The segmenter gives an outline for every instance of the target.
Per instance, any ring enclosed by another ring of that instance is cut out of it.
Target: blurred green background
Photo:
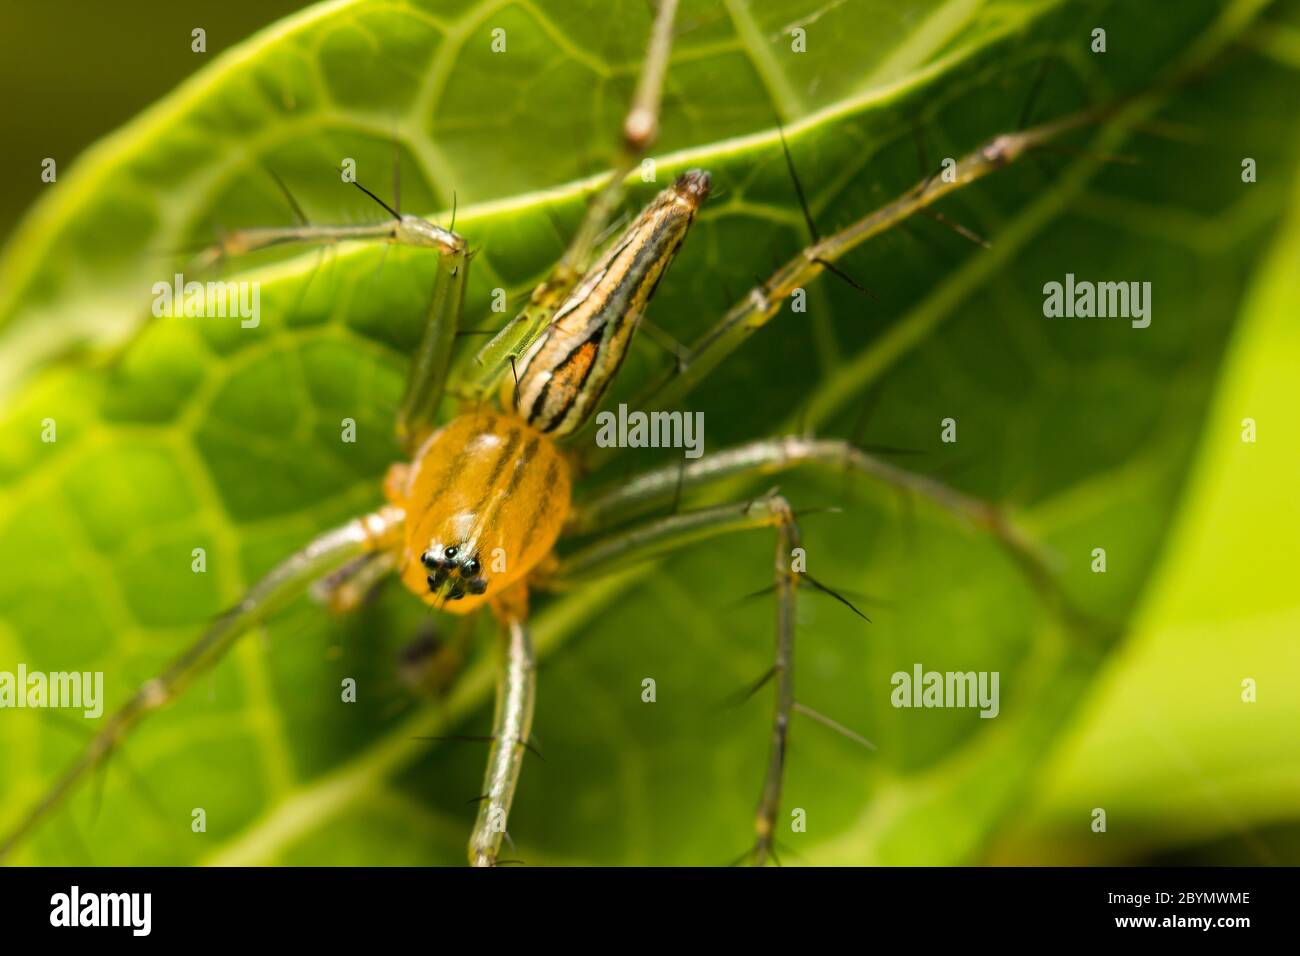
[[[809,833],[787,836],[788,863],[1284,863],[1300,862],[1300,615],[1294,367],[1298,367],[1300,3],[1190,1],[1179,5],[1005,0],[685,3],[665,106],[661,176],[698,162],[720,187],[657,299],[651,316],[684,342],[806,239],[772,123],[781,118],[824,233],[895,196],[916,182],[918,129],[931,163],[1015,127],[1035,85],[1037,121],[1129,93],[1139,99],[1138,131],[1093,130],[955,196],[942,211],[991,238],[985,253],[928,220],[912,222],[855,253],[846,264],[878,297],[826,282],[811,290],[807,319],[784,312],[692,399],[708,416],[710,449],[802,425],[919,453],[899,461],[1005,505],[1054,554],[1063,588],[1096,626],[1073,634],[992,544],[930,509],[826,475],[781,479],[798,507],[843,506],[844,514],[805,522],[813,574],[878,599],[871,628],[811,595],[800,604],[799,696],[877,743],[871,755],[805,721],[797,726],[784,805],[809,810]],[[296,4],[27,4],[5,8],[0,65],[8,101],[0,274],[0,667],[102,667],[117,702],[277,558],[315,532],[371,504],[394,449],[389,422],[419,318],[428,264],[404,251],[351,250],[319,268],[311,254],[266,266],[259,331],[147,318],[147,286],[219,226],[286,223],[289,214],[263,168],[276,168],[319,221],[373,221],[376,212],[330,171],[347,154],[385,196],[392,134],[401,139],[404,208],[443,215],[457,194],[462,230],[481,248],[468,298],[468,322],[490,324],[489,291],[502,285],[516,304],[557,254],[582,205],[581,177],[606,166],[650,20],[646,3],[342,2],[239,49],[237,43]],[[486,655],[471,663],[471,691],[444,703],[410,699],[392,677],[396,650],[427,622],[414,600],[393,588],[356,620],[337,623],[302,601],[140,732],[127,751],[133,771],[109,772],[98,814],[84,792],[25,847],[17,862],[459,863],[483,756],[478,748],[417,742],[418,733],[484,732]],[[538,735],[547,761],[527,766],[511,828],[528,862],[725,863],[744,849],[764,756],[767,692],[734,712],[717,706],[770,666],[770,605],[738,600],[766,582],[771,542],[759,535],[707,545],[577,598],[541,599]],[[83,729],[31,711],[0,713],[0,830],[73,756]],[[1067,272],[1155,283],[1152,329],[1046,322],[1039,309],[1042,284]],[[1003,715],[891,710],[889,675],[918,661],[937,669],[999,669]],[[664,364],[649,346],[630,356],[616,402]],[[210,73],[134,123],[132,118],[204,66]],[[511,54],[494,60],[485,43],[494,25],[508,27]],[[339,450],[337,421],[353,415],[365,440]],[[1190,61],[1194,77],[1163,95],[1152,84]],[[344,675],[366,688],[352,711],[336,695]],[[808,55],[790,58],[789,25],[809,30]],[[658,679],[662,701],[648,709],[638,698],[643,676]],[[958,416],[959,446],[939,444],[937,422]],[[189,573],[195,542],[209,549],[213,573]],[[46,416],[61,422],[57,448],[35,438]],[[208,807],[210,832],[190,834],[189,809]],[[1108,28],[1105,59],[1087,50],[1094,25]],[[59,184],[39,183],[42,157],[59,159]],[[1105,576],[1088,570],[1098,541],[1111,552]],[[122,134],[76,165],[80,150],[123,126]],[[192,27],[207,29],[208,54],[189,51]],[[1258,159],[1259,182],[1240,182],[1245,155]],[[1257,444],[1239,440],[1243,417],[1260,423]],[[1091,832],[1095,807],[1108,810],[1107,833]],[[1241,702],[1244,678],[1258,683],[1257,703]]]
[[[54,3],[6,3],[0,17],[0,86],[7,94],[4,128],[5,149],[0,154],[0,173],[7,185],[0,197],[0,234],[7,235],[44,186],[40,179],[40,160],[54,156],[64,169],[89,144],[120,126],[212,59],[256,30],[307,5],[293,0],[187,0],[181,3],[146,0],[109,4],[88,0],[60,0]],[[190,50],[190,33],[198,25],[208,30],[208,54],[197,54]]]

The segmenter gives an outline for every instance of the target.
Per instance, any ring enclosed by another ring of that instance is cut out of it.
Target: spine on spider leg
[[[202,635],[174,659],[160,676],[146,682],[111,716],[71,766],[0,842],[0,861],[44,818],[56,809],[85,775],[97,768],[140,720],[176,698],[201,673],[218,662],[238,637],[301,594],[312,581],[363,554],[393,546],[404,524],[404,514],[397,508],[389,507],[353,520],[322,535],[272,569],[254,585],[240,602],[216,619]]]
[[[633,102],[624,120],[618,157],[608,178],[589,202],[587,211],[558,263],[533,291],[526,307],[478,352],[467,391],[482,398],[489,394],[512,361],[523,356],[546,330],[557,310],[562,306],[587,269],[600,235],[625,194],[625,182],[657,138],[662,91],[670,54],[678,0],[659,0],[651,34]]]
[[[586,275],[555,314],[548,328],[533,344],[516,367],[517,382],[506,380],[506,398],[522,418],[540,431],[559,436],[571,433],[588,419],[620,367],[649,300],[683,242],[698,209],[711,188],[708,173],[692,170],[679,177],[672,187],[660,193]]]
[[[633,404],[645,410],[676,407],[707,375],[752,335],[780,312],[782,305],[795,288],[807,286],[826,271],[847,279],[834,264],[864,242],[885,232],[939,200],[1021,159],[1026,153],[1048,143],[1070,131],[1100,121],[1115,111],[1114,103],[1080,112],[1022,131],[994,136],[955,163],[951,176],[929,176],[892,201],[843,228],[814,242],[772,273],[768,279],[742,299],[692,345],[678,363],[649,385]],[[603,455],[589,451],[585,465],[593,468]]]
[[[222,234],[218,242],[199,252],[194,261],[194,267],[204,272],[224,261],[275,247],[290,245],[329,245],[342,242],[384,242],[419,248],[433,249],[445,255],[464,252],[464,240],[453,232],[413,215],[400,215],[389,209],[393,216],[391,221],[370,224],[348,225],[320,225],[304,224],[286,227],[258,227],[229,231]]]
[[[754,864],[762,866],[773,850],[776,820],[779,813],[790,722],[794,706],[793,675],[793,652],[795,625],[795,599],[798,583],[792,564],[792,552],[801,545],[792,510],[785,498],[775,495],[767,501],[777,529],[777,540],[774,571],[777,602],[775,659],[772,672],[776,687],[776,697],[767,770],[755,817],[756,841],[754,852]]]
[[[776,695],[767,766],[755,816],[756,839],[749,856],[757,864],[774,855],[776,821],[779,814],[790,720],[794,711],[793,666],[795,631],[795,596],[800,580],[793,564],[793,551],[801,545],[798,528],[790,505],[781,495],[773,492],[753,500],[674,514],[610,533],[562,557],[552,572],[538,583],[550,589],[563,589],[598,574],[609,574],[668,553],[684,545],[749,529],[775,528],[774,584],[777,600],[774,664],[759,685],[773,679]]]

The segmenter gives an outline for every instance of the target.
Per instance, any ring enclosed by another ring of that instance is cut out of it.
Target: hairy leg
[[[961,521],[996,538],[1039,589],[1052,589],[1053,576],[1047,556],[1001,508],[952,488],[931,477],[892,465],[845,441],[792,435],[736,446],[687,463],[649,470],[596,490],[572,510],[566,531],[571,534],[587,534],[631,517],[646,508],[671,501],[681,493],[729,479],[741,480],[758,476],[769,476],[805,466],[840,471],[873,479],[906,494],[914,494],[936,504]]]
[[[1024,131],[996,135],[958,161],[949,176],[931,174],[898,198],[800,251],[745,297],[676,357],[676,361],[628,404],[632,407],[648,411],[674,408],[747,339],[777,315],[786,299],[798,288],[805,288],[827,271],[844,277],[834,263],[862,243],[892,228],[946,196],[1014,162],[1065,133],[1102,119],[1110,108],[1083,111]],[[593,446],[585,449],[581,470],[591,472],[615,453],[616,449]]]
[[[399,510],[389,507],[355,519],[320,536],[271,570],[249,590],[240,602],[220,616],[200,638],[180,653],[160,675],[144,683],[125,704],[106,719],[104,727],[47,793],[0,843],[1,860],[45,817],[58,807],[80,780],[101,764],[141,719],[178,697],[194,679],[220,661],[239,637],[299,596],[312,581],[363,555],[393,546],[405,519]]]
[[[740,503],[678,514],[648,522],[601,538],[563,559],[541,585],[561,590],[603,573],[609,573],[670,552],[690,543],[750,529],[771,528],[776,532],[774,588],[777,597],[774,664],[764,679],[774,681],[775,703],[767,766],[755,818],[756,837],[751,860],[760,866],[771,856],[776,820],[779,810],[790,722],[796,708],[793,685],[793,663],[795,624],[795,595],[800,582],[792,554],[801,544],[792,509],[784,498],[775,493]]]
[[[622,126],[618,156],[611,174],[589,202],[582,221],[557,264],[534,289],[522,311],[479,351],[470,369],[464,389],[473,396],[483,397],[491,392],[496,382],[544,331],[554,315],[592,263],[598,243],[625,194],[625,184],[657,138],[661,96],[669,58],[677,0],[660,0],[634,98]]]
[[[521,589],[517,593],[501,600],[493,607],[500,625],[501,643],[491,747],[484,779],[484,790],[469,846],[469,859],[472,866],[494,866],[498,860],[511,806],[531,733],[536,690],[536,666],[527,621],[526,596]]]
[[[926,476],[886,463],[845,441],[793,435],[735,446],[695,461],[650,470],[594,491],[572,511],[567,533],[603,535],[565,559],[545,585],[559,589],[593,575],[666,554],[678,547],[709,537],[760,526],[776,527],[778,536],[774,587],[777,598],[776,656],[774,666],[765,678],[775,681],[777,699],[768,764],[756,819],[757,838],[751,859],[759,864],[773,854],[772,837],[779,804],[789,723],[792,713],[805,713],[863,744],[860,737],[796,703],[793,694],[794,592],[802,581],[791,562],[791,551],[799,546],[798,530],[786,500],[774,494],[756,501],[684,512],[656,520],[645,520],[644,510],[673,501],[686,492],[737,483],[805,467],[848,473],[878,481],[894,490],[931,501],[969,527],[994,536],[1044,599],[1070,614],[1045,554],[1002,510]],[[615,532],[608,529],[638,518],[644,522]]]
[[[307,223],[300,208],[277,178],[300,222],[295,226],[245,229],[224,233],[218,243],[201,253],[197,261],[198,268],[208,268],[225,259],[281,245],[330,245],[347,241],[375,241],[435,251],[439,261],[421,340],[414,354],[397,414],[396,429],[400,444],[410,454],[429,431],[445,390],[452,349],[460,322],[470,256],[463,237],[415,215],[402,214],[359,183],[353,183],[390,215],[390,221],[358,225],[318,225]],[[398,183],[395,165],[394,180],[395,203]]]
[[[393,551],[369,552],[354,559],[333,572],[317,580],[310,588],[312,599],[335,614],[345,614],[357,609],[370,597],[383,579],[395,569],[397,559]]]

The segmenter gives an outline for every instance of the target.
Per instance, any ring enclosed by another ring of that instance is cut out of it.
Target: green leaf
[[[1300,313],[1300,291],[1295,264],[1300,260],[1300,192],[1293,191],[1283,220],[1243,299],[1224,374],[1210,412],[1183,509],[1149,591],[1133,621],[1133,635],[1096,684],[1077,721],[1060,740],[1035,812],[1005,852],[1051,844],[1058,859],[1115,861],[1223,836],[1240,840],[1247,860],[1259,864],[1286,862],[1285,850],[1253,835],[1255,827],[1293,822],[1300,795],[1300,772],[1293,731],[1300,723],[1300,655],[1294,638],[1300,627],[1300,602],[1293,575],[1300,562],[1300,541],[1284,530],[1300,527],[1300,508],[1295,493],[1300,435],[1294,413],[1294,370],[1300,362],[1300,336],[1293,318]],[[1107,809],[1109,839],[1101,840],[1080,825],[1095,806]]]
[[[1298,158],[1274,90],[1295,78],[1256,47],[1224,63],[1214,56],[1251,29],[1262,3],[1189,2],[1152,16],[1128,4],[991,1],[685,4],[665,98],[658,181],[697,164],[712,171],[717,191],[656,298],[650,317],[679,341],[692,341],[737,297],[808,240],[774,128],[779,118],[823,234],[900,195],[919,179],[915,130],[931,167],[1015,126],[1041,76],[1033,117],[1050,118],[1131,93],[1141,134],[1113,125],[962,191],[942,211],[992,240],[984,252],[923,217],[870,243],[843,263],[877,298],[827,280],[809,290],[807,314],[782,312],[691,398],[706,419],[706,449],[773,434],[808,407],[823,434],[851,435],[873,394],[864,442],[917,450],[903,462],[1010,507],[1057,556],[1062,585],[1108,636],[1124,632],[1167,535],[1244,288],[1285,191],[1280,173],[1240,183],[1242,142],[1264,170],[1295,170]],[[426,3],[357,0],[315,7],[249,40],[83,157],[12,238],[0,269],[0,484],[0,669],[103,670],[109,706],[121,701],[271,564],[318,531],[377,503],[384,469],[398,457],[391,423],[433,269],[416,250],[357,248],[238,264],[261,283],[261,321],[150,318],[151,289],[214,229],[292,221],[265,167],[284,179],[313,221],[375,221],[381,214],[334,171],[350,156],[363,183],[388,196],[393,138],[399,142],[403,210],[449,210],[475,248],[465,324],[497,329],[490,290],[505,287],[515,305],[558,255],[613,148],[649,27],[646,3]],[[993,543],[925,505],[902,510],[887,489],[847,486],[839,474],[781,479],[797,509],[845,508],[802,518],[810,572],[828,584],[873,596],[871,626],[814,593],[801,596],[796,682],[800,701],[869,737],[874,754],[803,718],[796,719],[783,808],[806,810],[809,830],[780,838],[795,862],[972,862],[1021,807],[1039,764],[1107,658],[1108,646],[1068,630]],[[419,738],[484,732],[490,713],[490,639],[443,702],[415,700],[395,680],[395,653],[433,619],[394,586],[355,619],[336,621],[304,599],[143,727],[109,766],[98,815],[85,791],[36,833],[18,859],[30,862],[454,863],[462,860],[486,753],[478,745]],[[766,600],[736,603],[771,580],[771,539],[759,533],[695,546],[662,563],[538,604],[540,760],[527,761],[510,831],[526,862],[724,863],[748,846],[771,718],[765,693],[732,710],[721,703],[770,667],[772,611]],[[40,795],[76,751],[84,722],[26,709],[0,719],[0,828]],[[1154,283],[1153,325],[1043,318],[1041,288],[1064,275]],[[1001,714],[891,708],[892,673],[925,668],[1000,672]],[[669,361],[648,339],[627,361],[614,403]],[[1192,91],[1152,87],[1187,65],[1214,77]],[[596,480],[675,459],[628,451]],[[1099,541],[1111,557],[1106,575],[1087,569]],[[957,445],[939,442],[943,418],[958,419]],[[1094,26],[1108,30],[1108,53],[1089,52]],[[807,53],[792,51],[789,25],[807,29]],[[340,681],[353,677],[358,703],[340,702]],[[1133,154],[1139,164],[1107,164],[1097,152]],[[491,30],[506,29],[507,53],[491,53]],[[358,442],[340,442],[342,419],[356,420]],[[207,572],[191,572],[192,549],[206,549]],[[656,679],[657,702],[641,702],[643,678]],[[207,832],[190,832],[196,807],[207,811]]]

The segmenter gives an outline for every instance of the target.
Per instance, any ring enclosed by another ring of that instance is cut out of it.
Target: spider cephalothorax
[[[398,568],[407,587],[425,601],[459,614],[473,610],[520,580],[551,552],[571,504],[569,464],[552,440],[520,420],[486,407],[463,413],[427,439],[407,466],[396,466],[388,484],[389,498],[406,513],[406,537]]]

